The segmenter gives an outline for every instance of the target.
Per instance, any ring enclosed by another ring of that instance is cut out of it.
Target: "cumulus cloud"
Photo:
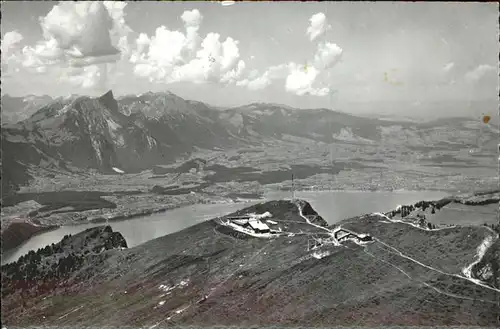
[[[109,68],[106,64],[101,64],[99,65],[95,65],[80,67],[71,67],[63,71],[61,78],[67,81],[76,86],[88,89],[100,90],[101,91],[106,87],[107,79]]]
[[[18,48],[19,43],[23,40],[23,37],[19,32],[15,31],[11,31],[6,33],[5,34],[1,41],[1,46],[2,56],[3,56],[8,53],[17,48]]]
[[[282,80],[286,91],[300,96],[304,95],[325,96],[330,93],[330,88],[326,87],[315,87],[318,83],[319,77],[337,64],[341,58],[343,50],[336,44],[328,42],[322,42],[318,44],[314,59],[310,65],[300,65],[293,62],[270,67],[263,74],[248,78],[238,81],[237,85],[246,87],[252,90],[258,90],[263,89],[270,85],[275,81]]]
[[[320,12],[315,14],[310,18],[310,24],[306,32],[310,39],[312,41],[316,39],[323,34],[328,30],[331,29],[331,25],[329,25],[326,21],[326,17],[324,13]]]
[[[202,14],[196,9],[190,11],[186,11],[180,16],[185,25],[186,31],[186,48],[191,51],[194,51],[198,46],[201,40],[198,34],[198,31],[202,21]]]
[[[108,1],[100,2],[96,1],[82,2],[64,2],[60,1],[45,17],[40,17],[40,23],[43,33],[43,39],[34,46],[27,46],[23,48],[23,66],[38,72],[44,72],[50,67],[64,68],[71,67],[82,67],[93,66],[81,71],[83,75],[80,80],[72,78],[71,82],[77,81],[78,85],[85,86],[96,85],[102,82],[100,65],[117,62],[122,56],[127,56],[129,49],[127,37],[131,30],[125,22],[124,14],[125,2]],[[96,78],[94,82],[79,83],[79,80],[86,81],[92,77]],[[71,76],[62,73],[62,77]]]
[[[343,51],[341,47],[334,43],[326,41],[321,41],[317,45],[313,60],[309,61],[307,65],[300,65],[293,62],[270,67],[261,74],[257,74],[253,73],[251,77],[247,77],[237,82],[237,86],[244,86],[251,90],[258,90],[266,88],[275,81],[282,80],[286,91],[300,96],[302,95],[327,96],[330,92],[330,88],[326,87],[318,87],[320,77],[339,62],[342,56]],[[310,18],[310,25],[307,29],[306,33],[312,42],[332,27],[326,23],[326,16],[322,13],[317,13]]]
[[[470,71],[465,74],[465,80],[468,82],[472,83],[476,83],[489,76],[492,77],[498,75],[494,75],[497,73],[497,68],[494,67],[490,65],[483,64]]]
[[[113,26],[110,31],[110,35],[111,43],[122,53],[122,57],[128,56],[130,51],[128,39],[128,35],[133,30],[126,24],[124,10],[127,4],[126,2],[118,1],[104,1],[103,3],[107,10],[109,15],[113,21]]]
[[[260,90],[265,88],[269,86],[273,81],[281,79],[285,79],[288,73],[288,64],[280,64],[282,65],[273,66],[269,67],[263,74],[259,75],[257,70],[253,70],[249,75],[249,77],[239,81],[238,80],[236,84],[239,86],[245,86],[252,90]]]
[[[10,73],[11,66],[15,66],[20,62],[21,49],[20,45],[24,38],[19,32],[15,31],[10,31],[5,34],[1,41],[1,66],[3,75]],[[13,69],[16,70],[16,67]]]
[[[315,66],[306,69],[301,66],[294,63],[291,63],[289,67],[289,73],[286,79],[285,87],[287,91],[292,92],[300,96],[307,94],[318,96],[326,96],[329,92],[329,88],[314,88],[313,84],[320,73],[320,71],[314,67]]]
[[[185,28],[185,32],[169,30],[164,26],[157,28],[154,35],[150,37],[142,32],[135,42],[135,47],[130,57],[130,61],[135,64],[134,69],[135,74],[147,78],[151,81],[170,83],[183,81],[197,83],[211,82],[224,84],[235,83],[240,80],[245,68],[245,62],[240,59],[238,41],[228,36],[223,42],[219,33],[210,32],[202,40],[198,32],[203,18],[199,10],[195,9],[190,11],[186,11],[181,15]]]
[[[317,47],[312,64],[304,66],[293,63],[288,65],[289,72],[285,82],[285,87],[286,91],[294,93],[299,96],[308,94],[315,96],[327,96],[330,92],[330,88],[326,87],[313,87],[318,84],[319,77],[337,64],[341,59],[343,51],[337,44],[329,42],[320,42]]]
[[[316,53],[314,59],[314,66],[318,69],[323,70],[331,68],[336,65],[341,58],[343,50],[336,44],[328,42],[324,42],[319,44],[318,45]]]

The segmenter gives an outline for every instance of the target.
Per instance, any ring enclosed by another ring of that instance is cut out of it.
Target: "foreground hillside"
[[[492,248],[498,248],[498,244],[487,243],[486,253],[476,250],[487,241],[496,242],[499,234],[483,226],[455,227],[426,225],[412,221],[406,213],[411,207],[385,214],[371,214],[344,221],[330,228],[306,201],[273,201],[256,205],[234,214],[208,221],[129,249],[118,248],[126,245],[109,242],[100,249],[84,247],[85,238],[79,235],[66,238],[62,243],[78,255],[76,265],[65,269],[65,276],[50,276],[39,268],[57,267],[54,257],[41,252],[41,258],[30,261],[36,277],[3,293],[2,305],[3,324],[20,326],[35,325],[137,326],[158,327],[177,325],[293,325],[322,326],[345,325],[469,325],[498,326],[500,291],[493,281],[484,282],[478,273],[484,270],[483,255],[488,253],[490,262],[495,261]],[[251,213],[266,214],[266,222],[274,233],[250,235],[244,230],[236,231],[229,224],[234,217]],[[25,265],[17,263],[2,267],[2,283],[10,283],[5,276],[22,272]],[[112,232],[107,229],[91,233],[95,238]],[[48,280],[54,280],[49,290],[39,288]],[[443,203],[431,203],[436,208]]]

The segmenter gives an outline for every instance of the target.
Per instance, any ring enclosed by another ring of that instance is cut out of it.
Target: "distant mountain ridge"
[[[27,119],[41,107],[53,101],[52,97],[45,95],[41,96],[33,95],[28,95],[24,97],[15,97],[7,94],[1,96],[1,113],[2,125],[16,123],[23,120]]]
[[[104,173],[115,174],[114,168],[119,168],[127,172],[137,172],[158,165],[170,163],[180,157],[185,157],[198,149],[224,149],[265,145],[269,142],[279,142],[290,136],[308,139],[316,143],[346,143],[363,145],[381,143],[405,143],[420,146],[449,140],[451,135],[456,142],[462,142],[456,135],[471,128],[469,119],[452,119],[420,124],[408,122],[399,122],[359,117],[326,109],[300,110],[276,104],[257,103],[223,110],[195,101],[186,100],[170,92],[147,93],[136,96],[131,95],[115,98],[111,90],[99,97],[74,96],[56,99],[42,106],[29,117],[17,123],[2,126],[3,184],[4,191],[8,191],[20,184],[25,184],[30,178],[27,168],[31,166],[42,166],[67,170],[68,165],[85,169],[96,169]]]

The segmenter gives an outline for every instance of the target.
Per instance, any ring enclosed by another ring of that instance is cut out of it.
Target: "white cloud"
[[[245,63],[243,60],[239,60],[237,66],[229,71],[228,71],[222,76],[221,81],[223,83],[236,83],[241,77],[246,67]]]
[[[294,63],[291,63],[289,68],[290,72],[286,79],[285,87],[287,91],[294,93],[300,96],[307,94],[318,96],[325,96],[330,92],[329,88],[314,88],[313,84],[320,73],[320,71],[314,67],[306,68],[303,67]]]
[[[103,91],[106,87],[107,78],[108,72],[108,67],[104,64],[99,65],[93,65],[82,67],[75,68],[71,67],[64,71],[60,79],[72,83],[73,85],[87,89],[93,89]]]
[[[14,67],[12,71],[19,71],[17,66],[21,60],[21,49],[20,44],[24,38],[19,32],[15,31],[10,31],[5,34],[1,41],[1,61],[2,75],[6,75],[10,73],[11,68]]]
[[[260,90],[265,88],[270,85],[272,81],[270,80],[268,76],[268,72],[267,71],[261,76],[255,77],[250,79],[246,78],[242,80],[236,82],[237,87],[238,86],[242,86],[246,87],[251,90]]]
[[[318,44],[317,51],[314,58],[314,66],[319,69],[322,70],[328,69],[334,66],[340,59],[342,55],[343,50],[336,44],[328,42]]]
[[[272,82],[276,80],[285,79],[288,73],[288,65],[285,64],[269,67],[263,74],[259,76],[258,71],[254,69],[249,75],[249,77],[235,83],[239,86],[245,86],[251,90],[260,90],[265,88],[269,86]]]
[[[456,65],[452,62],[451,62],[447,64],[443,67],[443,71],[446,73],[451,71],[455,66]]]
[[[298,95],[304,95],[325,96],[330,93],[330,87],[315,87],[318,83],[319,77],[325,72],[333,67],[340,61],[343,51],[337,44],[325,41],[318,43],[314,59],[307,65],[299,65],[295,63],[283,64],[268,68],[263,74],[259,75],[254,73],[252,77],[248,77],[237,82],[237,86],[244,86],[251,90],[259,90],[267,87],[277,80],[282,80],[286,91]],[[311,41],[316,39],[332,27],[326,23],[326,16],[322,13],[317,13],[310,18],[310,25],[307,29],[307,33]]]
[[[331,29],[331,25],[328,25],[326,21],[326,17],[324,13],[320,12],[318,13],[313,15],[310,19],[310,24],[306,32],[312,42],[314,40],[323,34],[328,30]]]
[[[186,30],[186,48],[191,51],[194,51],[198,46],[201,40],[198,34],[198,31],[202,21],[202,14],[196,9],[189,11],[185,11],[181,16],[181,18],[184,22]]]
[[[61,1],[44,17],[40,18],[40,23],[43,33],[43,39],[34,46],[23,47],[23,66],[36,72],[45,72],[50,67],[56,67],[64,71],[71,67],[90,67],[80,71],[83,75],[79,78],[71,78],[70,81],[84,87],[93,86],[91,77],[99,77],[100,84],[106,78],[107,74],[100,74],[100,68],[95,64],[113,63],[128,55],[129,51],[127,36],[131,30],[125,22],[124,14],[125,2],[110,1],[66,2]],[[62,77],[71,76],[61,72]]]
[[[46,40],[45,43],[52,42],[54,47],[70,57],[79,57],[112,55],[120,52],[111,42],[110,32],[113,27],[113,21],[108,11],[102,2],[80,2],[74,3],[66,2],[62,2],[58,5],[55,5],[51,11],[46,16],[41,19],[41,25]]]
[[[6,33],[5,34],[1,41],[1,45],[2,57],[6,54],[17,48],[18,48],[19,43],[23,40],[23,37],[19,32],[15,31],[11,31]]]
[[[122,54],[122,58],[128,56],[130,51],[128,39],[128,34],[132,31],[130,27],[126,24],[124,10],[127,4],[126,2],[118,1],[104,1],[103,3],[113,21],[113,27],[110,31],[110,35],[112,44],[115,45]]]
[[[130,57],[130,62],[135,63],[134,71],[136,75],[149,78],[150,81],[169,83],[184,81],[196,83],[210,82],[227,84],[234,83],[240,79],[245,69],[245,62],[240,59],[238,41],[228,37],[221,43],[220,34],[211,32],[202,41],[198,33],[199,28],[203,18],[198,9],[189,11],[185,11],[181,16],[185,26],[185,33],[178,31],[170,31],[164,26],[157,28],[154,35],[150,37],[145,34],[140,34],[136,41],[135,49]]]
[[[68,58],[67,64],[68,63],[70,67],[82,67],[99,64],[112,63],[117,61],[121,58],[119,54],[114,54],[116,55],[98,56],[93,56],[95,57],[90,56],[81,58]]]
[[[490,65],[482,64],[470,71],[465,74],[465,78],[467,82],[473,83],[477,83],[478,82],[484,78],[486,78],[488,75],[492,77],[497,73],[497,68],[494,67]],[[497,74],[496,77],[498,76]]]
[[[322,42],[318,44],[314,59],[310,65],[300,65],[293,63],[279,65],[268,68],[262,75],[244,79],[237,83],[238,86],[245,86],[251,90],[259,90],[267,87],[277,80],[283,80],[286,91],[300,96],[307,94],[317,96],[327,96],[330,92],[330,88],[326,87],[314,87],[317,83],[318,78],[329,69],[335,66],[339,61],[343,52],[341,48],[336,44],[328,42]]]

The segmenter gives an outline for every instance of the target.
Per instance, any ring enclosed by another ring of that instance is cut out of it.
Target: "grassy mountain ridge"
[[[308,224],[300,214],[296,204],[288,201],[271,201],[235,213],[269,211],[283,231],[296,233],[269,239],[246,237],[229,233],[216,218],[129,249],[108,251],[93,267],[92,272],[85,271],[87,284],[79,285],[77,280],[82,272],[78,268],[64,288],[56,288],[48,293],[31,295],[26,301],[31,307],[24,310],[14,299],[6,298],[2,306],[8,310],[3,322],[10,325],[128,325],[132,326],[211,325],[267,326],[272,325],[295,326],[299,325],[316,326],[359,325],[365,326],[396,325],[466,325],[495,326],[498,314],[496,300],[498,292],[476,284],[460,274],[460,268],[470,263],[487,231],[482,227],[454,228],[436,231],[428,231],[400,223],[384,223],[380,216],[367,215],[339,223],[358,233],[370,233],[375,240],[364,245],[348,241],[338,245],[328,243],[328,227],[319,228]],[[313,236],[323,243],[315,250],[307,250]],[[316,212],[306,202],[301,203],[309,216]]]

